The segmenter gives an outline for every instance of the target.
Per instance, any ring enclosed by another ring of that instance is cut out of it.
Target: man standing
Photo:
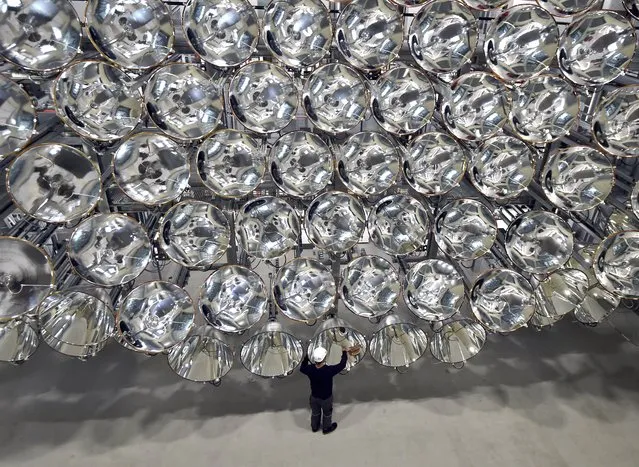
[[[317,432],[320,427],[320,418],[322,418],[322,429],[324,434],[328,434],[334,431],[337,427],[337,423],[332,422],[332,399],[333,377],[345,369],[349,355],[356,355],[359,351],[359,347],[356,346],[346,350],[343,350],[340,362],[336,365],[326,365],[327,350],[321,347],[315,348],[312,355],[313,364],[310,363],[307,355],[302,362],[300,370],[303,374],[307,375],[310,381],[311,389],[310,404],[312,413],[311,418],[311,427],[313,432]]]

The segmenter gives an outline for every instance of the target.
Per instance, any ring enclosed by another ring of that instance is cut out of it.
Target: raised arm
[[[335,375],[336,375],[346,368],[346,366],[348,358],[348,354],[346,350],[343,350],[340,362],[332,367],[333,373]]]
[[[306,354],[304,358],[302,361],[300,369],[300,372],[304,374],[308,374],[309,365],[310,363],[307,355]]]

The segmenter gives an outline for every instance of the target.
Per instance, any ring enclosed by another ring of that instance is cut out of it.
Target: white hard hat
[[[325,348],[321,347],[317,347],[313,350],[312,357],[314,363],[318,363],[323,362],[327,355],[327,351]]]

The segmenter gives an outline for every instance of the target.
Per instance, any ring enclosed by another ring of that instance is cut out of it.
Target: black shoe
[[[312,428],[312,432],[315,433],[319,431],[319,427],[317,428]]]
[[[333,422],[331,426],[326,430],[323,430],[323,434],[329,434],[336,430],[337,426],[337,423],[335,422]]]

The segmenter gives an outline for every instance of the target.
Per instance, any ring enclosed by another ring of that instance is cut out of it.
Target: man
[[[322,429],[324,434],[328,434],[334,431],[337,427],[337,423],[332,422],[332,399],[333,377],[345,369],[348,359],[348,355],[356,355],[359,351],[359,347],[356,346],[351,348],[343,350],[340,362],[336,365],[326,365],[327,350],[321,347],[315,348],[312,354],[312,359],[314,364],[310,364],[308,356],[305,357],[301,365],[300,371],[309,377],[311,388],[310,404],[312,413],[311,418],[311,427],[313,432],[317,432],[320,427],[320,416],[322,419]]]

